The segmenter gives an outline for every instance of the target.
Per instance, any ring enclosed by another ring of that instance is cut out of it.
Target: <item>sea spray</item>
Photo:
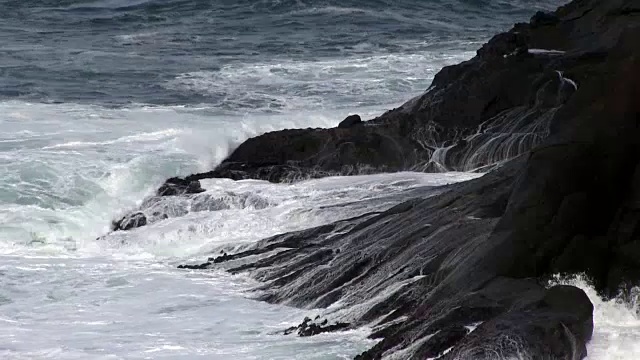
[[[634,287],[621,293],[616,297],[609,299],[602,298],[595,289],[589,279],[583,275],[565,276],[556,275],[550,282],[551,285],[561,284],[575,286],[585,291],[594,306],[594,331],[592,339],[588,345],[588,360],[635,360],[640,352],[640,287]]]

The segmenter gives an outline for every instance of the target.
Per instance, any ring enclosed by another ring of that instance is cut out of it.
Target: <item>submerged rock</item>
[[[315,320],[313,321],[307,317],[303,321],[300,325],[289,328],[284,331],[284,335],[288,335],[294,332],[296,332],[299,336],[304,337],[312,336],[324,333],[340,331],[348,328],[350,324],[346,323],[338,322],[331,324],[330,325],[326,319],[317,324]]]
[[[147,225],[147,218],[143,212],[137,212],[132,214],[124,216],[120,219],[112,222],[112,231],[125,230],[123,231],[129,230]]]
[[[205,263],[193,265],[186,264],[184,265],[178,265],[177,268],[180,269],[181,269],[201,270],[209,268],[212,264],[211,262],[205,262]]]
[[[186,180],[175,177],[167,180],[165,182],[157,191],[157,196],[171,196],[187,194],[195,194],[200,193],[206,191],[201,186],[200,182],[196,180]]]

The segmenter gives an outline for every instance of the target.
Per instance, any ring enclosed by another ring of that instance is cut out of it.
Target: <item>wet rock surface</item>
[[[200,182],[197,180],[186,180],[175,177],[167,180],[165,182],[157,191],[157,196],[171,196],[187,194],[195,194],[200,193],[206,191],[201,188]]]
[[[147,225],[147,217],[141,212],[138,212],[125,216],[118,220],[114,220],[111,227],[113,231],[124,231]]]
[[[320,321],[318,316],[313,322],[310,318],[306,317],[300,325],[289,328],[284,331],[284,335],[288,335],[295,332],[300,336],[303,337],[311,336],[329,332],[334,332],[349,328],[349,324],[337,322],[330,325],[327,319]]]
[[[497,35],[481,48],[473,59],[441,70],[425,93],[376,118],[364,121],[357,115],[351,115],[333,129],[294,129],[270,132],[245,141],[214,170],[185,177],[185,181],[223,177],[237,180],[250,178],[279,182],[332,175],[347,175],[408,170],[430,172],[487,170],[499,163],[540,145],[549,135],[556,112],[571,99],[583,77],[588,77],[592,64],[600,62],[608,53],[607,47],[594,47],[600,40],[589,47],[574,49],[573,45],[584,40],[577,29],[590,24],[600,19],[572,19],[580,10],[569,6],[554,13],[537,13],[528,24],[518,24],[512,31]]]
[[[420,196],[389,209],[311,229],[275,236],[236,253],[220,255],[198,266],[246,273],[263,282],[261,300],[301,307],[327,309],[332,324],[344,323],[348,329],[373,324],[372,337],[381,341],[357,359],[379,359],[392,354],[402,359],[491,359],[496,356],[582,360],[586,355],[586,345],[593,331],[593,306],[582,290],[568,286],[548,287],[545,279],[556,273],[585,273],[605,296],[640,282],[640,219],[640,81],[640,2],[636,0],[576,0],[550,14],[536,14],[533,19],[491,39],[471,61],[445,68],[437,75],[430,90],[399,107],[353,128],[287,130],[265,134],[244,142],[215,170],[183,179],[188,182],[209,177],[250,178],[281,181],[339,173],[415,170],[426,171],[492,169],[484,177],[447,187],[443,193],[434,197]],[[292,331],[323,325],[308,321]]]

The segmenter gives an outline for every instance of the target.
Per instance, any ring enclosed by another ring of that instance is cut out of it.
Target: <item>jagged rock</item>
[[[112,231],[125,230],[123,231],[129,230],[147,225],[147,219],[144,213],[140,212],[138,212],[125,216],[118,220],[112,222]]]
[[[175,177],[167,180],[165,182],[157,191],[157,196],[172,196],[186,194],[195,194],[200,193],[205,191],[201,186],[200,182],[196,180],[186,180]]]
[[[255,247],[233,255],[221,254],[219,263],[232,272],[248,272],[266,283],[263,299],[272,302],[282,302],[301,307],[327,307],[339,301],[346,306],[359,304],[365,299],[372,299],[387,291],[388,296],[382,298],[351,323],[330,324],[324,321],[305,319],[302,324],[284,331],[304,336],[381,321],[383,326],[372,336],[383,340],[358,359],[377,359],[392,348],[404,348],[419,342],[419,346],[412,347],[415,358],[437,357],[451,347],[463,349],[477,342],[493,344],[499,339],[517,335],[525,339],[518,344],[535,354],[545,354],[545,348],[539,344],[554,344],[555,354],[565,354],[570,347],[561,347],[569,339],[575,339],[580,350],[591,335],[591,304],[581,290],[573,287],[559,287],[547,290],[535,282],[481,270],[501,261],[512,261],[510,252],[501,252],[488,256],[481,250],[500,246],[506,239],[494,236],[491,232],[508,207],[503,197],[510,196],[519,171],[526,159],[521,158],[474,181],[450,186],[448,191],[439,196],[407,202],[382,213],[374,213],[316,228],[277,236],[259,242]],[[482,323],[470,339],[467,325]],[[389,287],[402,283],[406,284],[395,292],[388,292]],[[515,353],[516,349],[506,349],[504,354]],[[259,260],[249,260],[254,255],[260,255]],[[393,323],[403,317],[408,317],[405,321]]]
[[[580,82],[580,70],[594,61],[593,55],[583,54],[552,56],[535,56],[526,52],[531,48],[547,48],[546,37],[538,36],[534,27],[521,23],[518,28],[506,33],[498,34],[479,50],[476,57],[458,65],[446,67],[437,74],[430,89],[425,93],[374,119],[364,122],[356,115],[350,116],[333,129],[299,129],[270,132],[247,140],[216,168],[211,171],[186,177],[183,181],[197,180],[206,178],[261,179],[276,182],[283,182],[330,175],[347,175],[410,170],[428,172],[486,170],[504,161],[519,155],[542,143],[549,134],[554,116],[560,107],[571,100],[576,90],[572,85]],[[560,36],[563,42],[568,42],[567,36]],[[552,49],[566,50],[566,46]]]
[[[206,263],[192,265],[186,264],[182,265],[178,265],[177,269],[183,269],[200,270],[209,268],[212,264],[211,262],[204,262]]]
[[[353,127],[359,125],[363,123],[361,118],[360,116],[356,114],[357,115],[351,115],[349,116],[339,123],[338,128],[344,128],[344,129]]]
[[[372,213],[311,229],[270,237],[238,253],[208,260],[233,273],[246,272],[265,283],[262,300],[307,308],[358,307],[347,327],[377,324],[372,336],[380,341],[358,359],[378,359],[398,350],[411,360],[442,355],[448,346],[453,348],[440,359],[489,358],[498,347],[505,358],[525,353],[532,358],[582,359],[593,328],[592,305],[582,290],[564,285],[547,289],[543,280],[556,273],[584,273],[604,295],[615,296],[620,288],[640,284],[640,141],[640,58],[638,6],[627,0],[576,0],[549,14],[535,16],[530,24],[517,24],[511,31],[495,36],[469,61],[442,69],[436,76],[429,91],[357,128],[285,130],[262,135],[244,142],[216,170],[187,177],[186,182],[210,177],[253,178],[277,181],[339,173],[351,174],[358,165],[371,172],[407,170],[493,170],[477,180],[447,187],[438,195],[417,189],[415,198],[383,212]],[[555,56],[536,56],[530,49],[555,50]],[[328,326],[306,321],[305,329]]]
[[[511,56],[525,54],[528,47],[528,40],[526,36],[519,32],[509,32],[507,33],[502,33],[495,36],[486,44],[481,47],[477,52],[478,57],[488,60],[499,60]]]
[[[582,359],[587,355],[586,344],[591,338],[593,330],[593,306],[584,292],[574,287],[568,286],[556,286],[546,291],[542,299],[520,308],[512,309],[482,324],[472,333],[464,338],[452,351],[442,358],[443,360],[464,359],[489,359],[494,357],[497,352],[504,355],[513,354],[524,354],[533,359]]]
[[[233,255],[229,255],[225,252],[223,252],[222,255],[214,258],[209,258],[208,261],[210,261],[214,263],[220,263],[228,261],[234,259],[234,257]]]
[[[347,329],[351,325],[347,323],[337,322],[333,324],[329,325],[327,319],[323,320],[320,324],[313,322],[319,319],[319,317],[312,321],[310,318],[306,317],[300,325],[288,328],[284,332],[285,335],[288,335],[296,331],[298,335],[302,337],[314,336],[323,333],[334,332]]]

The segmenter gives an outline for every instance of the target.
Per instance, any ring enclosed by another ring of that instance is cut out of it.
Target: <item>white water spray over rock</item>
[[[636,360],[640,351],[640,288],[636,287],[612,299],[604,299],[598,295],[588,279],[580,275],[569,277],[557,276],[551,284],[560,284],[571,285],[581,288],[589,297],[594,306],[594,331],[592,339],[588,345],[588,355],[587,360]]]

